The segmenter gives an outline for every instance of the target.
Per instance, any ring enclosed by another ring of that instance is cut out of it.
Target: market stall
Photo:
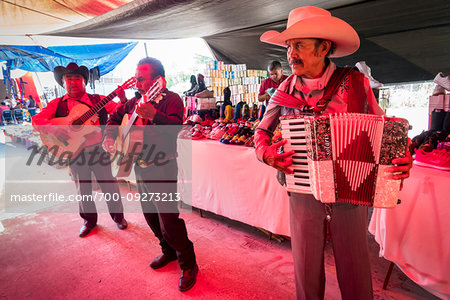
[[[380,246],[380,255],[393,262],[411,279],[435,295],[444,299],[450,299],[450,255],[450,237],[447,231],[450,226],[449,192],[450,172],[416,166],[411,169],[411,177],[404,182],[404,186],[400,194],[401,204],[393,209],[374,209],[372,218],[370,223],[369,230],[375,237]]]
[[[179,147],[192,147],[192,154],[192,158],[180,157],[178,161],[192,161],[192,171],[188,169],[191,167],[180,162],[179,180],[183,182],[192,178],[192,206],[224,216],[247,224],[265,229],[273,233],[288,236],[290,235],[289,226],[289,205],[287,191],[276,181],[276,170],[260,162],[256,158],[253,148],[240,146],[226,145],[210,140],[200,140],[187,143],[179,143]],[[191,150],[180,149],[179,154],[190,154]]]

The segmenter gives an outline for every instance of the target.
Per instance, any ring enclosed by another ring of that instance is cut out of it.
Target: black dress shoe
[[[176,260],[177,258],[176,254],[171,255],[165,254],[163,253],[157,257],[150,263],[150,267],[153,269],[157,269],[161,268],[165,266],[172,261]]]
[[[121,230],[123,230],[127,228],[128,224],[125,218],[123,218],[120,222],[116,222],[117,227]]]
[[[96,225],[91,226],[86,224],[84,224],[81,228],[80,230],[79,237],[84,237],[88,235],[92,229],[96,227]]]
[[[188,290],[192,288],[195,285],[197,276],[199,270],[197,264],[191,269],[187,269],[182,271],[182,274],[179,281],[179,291],[183,292]]]

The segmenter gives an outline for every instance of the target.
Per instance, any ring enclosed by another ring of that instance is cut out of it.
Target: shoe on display
[[[244,104],[242,108],[242,119],[244,120],[248,120],[250,117],[250,109],[248,104]]]
[[[450,171],[450,152],[444,149],[437,149],[430,152],[426,152],[419,148],[416,152],[415,157],[414,164],[420,166],[432,168],[446,171]]]
[[[436,85],[433,91],[432,96],[445,95],[446,93],[445,89],[441,86],[440,85]]]
[[[437,149],[441,150],[442,149],[449,151],[450,151],[450,142],[442,142],[438,144]]]
[[[224,98],[224,102],[225,106],[228,105],[232,105],[231,98],[231,89],[230,91],[229,87],[226,87],[223,91]]]
[[[236,104],[234,110],[234,114],[233,121],[238,121],[240,119],[242,108],[242,102],[240,102]]]
[[[192,136],[192,140],[196,140],[203,139],[204,137],[204,136],[201,130],[198,129],[194,129]]]
[[[198,89],[196,93],[199,93],[205,90],[206,89],[206,85],[204,81],[204,77],[203,75],[199,73],[197,76],[197,79]]]
[[[450,111],[448,111],[447,110],[446,115],[443,122],[443,131],[448,132],[446,133],[450,133]]]
[[[432,130],[439,131],[443,129],[444,121],[444,120],[446,116],[446,112],[442,109],[434,109],[431,113],[431,119],[430,130]]]
[[[195,94],[195,97],[200,98],[213,98],[214,96],[214,92],[207,89],[204,90],[200,92]]]
[[[225,133],[226,131],[226,127],[224,126],[220,126],[215,128],[217,129],[210,133],[210,139],[219,140],[220,140]],[[224,123],[223,123],[224,125],[226,124]]]
[[[190,89],[182,93],[185,95],[187,95],[191,93],[194,89],[197,84],[196,77],[195,75],[191,75],[190,79],[191,85]]]
[[[245,146],[250,147],[254,147],[254,135],[251,135],[248,139],[245,144]]]
[[[249,121],[255,121],[258,117],[258,107],[257,103],[253,103],[251,106],[251,114],[250,112],[251,117],[250,117]]]
[[[234,110],[232,106],[231,105],[227,105],[225,108],[224,114],[224,118],[223,122],[225,122],[226,123],[231,121],[233,117]]]
[[[266,108],[266,106],[265,105],[261,105],[258,112],[258,119],[261,121],[264,115]]]
[[[433,81],[437,84],[439,85],[448,91],[450,91],[450,76],[444,76],[442,72],[439,72],[436,76]]]

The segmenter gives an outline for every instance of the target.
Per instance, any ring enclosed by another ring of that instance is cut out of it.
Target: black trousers
[[[95,226],[98,219],[95,200],[92,196],[92,173],[93,173],[105,197],[101,199],[97,197],[98,201],[106,202],[112,219],[116,222],[122,221],[123,217],[123,205],[120,196],[120,191],[118,183],[115,177],[112,176],[111,165],[104,160],[100,162],[98,159],[94,159],[93,162],[88,159],[83,160],[82,155],[86,158],[92,157],[92,152],[82,152],[79,156],[70,163],[71,176],[74,181],[75,182],[78,194],[83,197],[82,201],[79,201],[79,206],[80,216],[84,219],[84,223],[88,226]],[[96,156],[105,155],[109,156],[102,148],[97,148]],[[108,201],[105,199],[111,199]]]
[[[170,255],[176,254],[181,269],[189,269],[194,267],[196,263],[195,254],[193,244],[188,238],[186,227],[184,220],[179,217],[178,205],[178,201],[175,202],[177,189],[177,176],[178,168],[176,159],[172,159],[165,166],[151,166],[144,168],[135,165],[135,170],[138,190],[141,200],[141,205],[146,222],[159,240],[163,253]]]

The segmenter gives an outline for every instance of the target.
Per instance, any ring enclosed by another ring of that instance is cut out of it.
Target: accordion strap
[[[345,67],[336,67],[336,68],[331,77],[325,88],[325,90],[322,98],[317,102],[316,106],[317,107],[312,109],[316,112],[320,112],[323,111],[331,100],[332,97],[336,92],[338,88],[343,80],[351,71],[356,70],[358,70],[354,67],[350,67],[349,66]]]

